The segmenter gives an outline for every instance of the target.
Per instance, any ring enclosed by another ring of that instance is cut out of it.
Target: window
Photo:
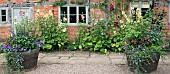
[[[60,12],[59,17],[60,21],[62,21],[62,23],[67,23],[69,25],[77,25],[77,23],[83,23],[88,24],[88,18],[87,20],[88,16],[88,6],[84,6],[78,5],[80,6],[74,5],[76,6],[64,6],[59,8],[59,14]]]
[[[7,8],[0,8],[0,23],[7,23],[8,17]]]
[[[144,16],[146,12],[149,8],[149,1],[133,1],[135,2],[131,2],[131,7],[133,7],[135,10],[135,8],[139,8],[139,12],[140,11],[142,16]],[[131,10],[132,10],[133,9],[131,9]]]

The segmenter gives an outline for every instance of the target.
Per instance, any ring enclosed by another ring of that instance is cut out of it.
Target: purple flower
[[[2,45],[1,48],[2,49],[6,49],[6,46]]]
[[[31,50],[31,49],[29,49],[28,51],[30,54]]]
[[[12,46],[8,45],[7,48],[11,50],[12,50]]]
[[[15,48],[18,49],[18,48],[17,44]]]
[[[21,52],[25,49],[21,48],[20,51]]]
[[[133,52],[134,52],[134,48],[130,51]]]
[[[19,50],[15,49],[12,51],[16,53],[16,52]]]

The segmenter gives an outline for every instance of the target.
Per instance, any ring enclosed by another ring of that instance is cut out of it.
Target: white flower
[[[121,21],[120,19],[120,23],[123,23],[122,19]]]
[[[14,20],[18,19],[17,18],[17,16],[14,16]]]
[[[126,12],[122,11],[122,15],[125,15],[125,13]]]
[[[116,34],[116,31],[112,32],[115,34]]]
[[[61,31],[66,32],[66,28],[65,28]]]
[[[25,16],[28,17],[28,13],[26,13]]]
[[[65,17],[63,19],[65,23],[67,20],[67,18]]]

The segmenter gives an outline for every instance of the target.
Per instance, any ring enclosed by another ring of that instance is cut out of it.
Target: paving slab
[[[87,64],[87,60],[72,60],[70,59],[68,63],[69,64]]]
[[[74,53],[74,52],[61,51],[56,53],[58,54],[55,56],[62,57],[72,57]]]
[[[126,59],[111,59],[111,64],[126,64]]]
[[[126,57],[123,53],[119,53],[111,52],[109,55],[110,58],[113,59],[125,59]]]
[[[48,54],[46,53],[40,52],[38,57],[41,57],[39,58],[46,56]]]
[[[63,60],[67,60],[71,57],[60,57],[59,59]]]
[[[41,58],[38,62],[38,63],[49,64],[53,64],[57,63],[57,62],[59,58],[60,57],[45,57]]]
[[[90,52],[88,51],[76,51],[73,56],[76,57],[90,57]]]
[[[87,58],[85,57],[77,57],[73,56],[75,57],[70,57],[70,60],[87,60]]]
[[[111,62],[109,58],[88,58],[87,60],[87,64],[111,64]]]

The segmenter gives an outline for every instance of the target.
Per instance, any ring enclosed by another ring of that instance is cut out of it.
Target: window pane
[[[1,15],[6,15],[6,10],[1,10]]]
[[[6,21],[6,16],[2,16],[2,22]]]
[[[79,15],[79,22],[84,23],[86,23],[86,15]]]
[[[61,19],[62,23],[67,23],[67,15],[61,15]]]
[[[76,21],[76,15],[70,15],[70,23],[76,23],[77,19]]]
[[[61,7],[61,14],[67,14],[67,7]]]
[[[76,14],[76,7],[70,7],[70,14]]]
[[[85,7],[79,7],[79,14],[86,14],[86,11]]]
[[[141,14],[143,17],[146,13],[148,9],[149,8],[142,8],[141,10]]]

